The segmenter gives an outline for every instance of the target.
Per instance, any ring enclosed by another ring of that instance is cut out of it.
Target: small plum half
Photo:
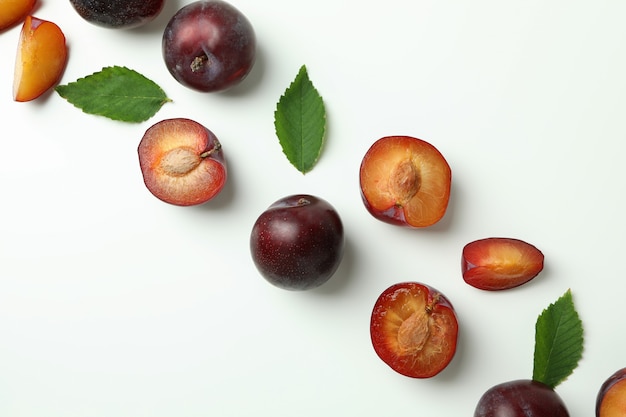
[[[622,368],[611,375],[601,386],[597,396],[596,405],[596,417],[622,417],[626,415],[626,368]]]
[[[368,150],[362,160],[360,167],[360,187],[362,200],[366,208],[373,216],[381,221],[397,225],[418,228],[428,227],[438,222],[444,215],[447,209],[451,191],[451,169],[443,155],[431,144],[423,140],[408,136],[388,136],[377,140]]]
[[[413,378],[430,378],[444,370],[452,360],[456,352],[458,332],[458,320],[451,302],[440,292],[429,285],[417,282],[403,282],[392,285],[382,292],[376,301],[371,315],[370,326],[371,342],[378,357],[392,369],[402,375]]]
[[[227,179],[227,169],[221,145],[217,137],[208,129],[198,122],[184,118],[175,118],[160,121],[149,128],[145,133],[138,147],[139,161],[145,185],[152,194],[164,202],[180,206],[188,206],[202,204],[217,196],[223,188]]]

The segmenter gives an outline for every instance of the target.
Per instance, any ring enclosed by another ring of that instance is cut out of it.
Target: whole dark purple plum
[[[87,21],[96,25],[109,28],[132,28],[140,26],[154,20],[161,12],[165,4],[165,0],[70,0],[71,4],[81,17]]]
[[[184,86],[203,92],[211,92],[225,90],[241,82],[252,69],[256,55],[256,37],[251,23],[241,12],[229,3],[219,0],[200,0],[184,6],[171,18],[164,31],[162,43],[163,56],[166,66],[173,77]]]
[[[285,197],[275,202],[259,216],[253,227],[250,239],[250,247],[253,260],[258,270],[265,279],[277,287],[289,290],[308,290],[326,283],[336,271],[342,259],[344,247],[344,230],[342,222],[336,210],[327,201],[314,196],[302,194]]]
[[[503,383],[495,386],[486,391],[480,399],[473,417],[570,417],[564,403],[557,393],[550,387],[540,382],[522,379]]]

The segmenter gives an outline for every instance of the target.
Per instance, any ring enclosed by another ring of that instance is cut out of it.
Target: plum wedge
[[[37,0],[0,0],[0,31],[2,31],[17,24],[22,21],[31,13],[35,6]]]
[[[478,289],[494,291],[513,288],[521,285],[533,279],[543,270],[544,262],[544,255],[538,248],[522,240],[510,238],[493,237],[478,240],[468,243],[462,250],[462,275],[466,283]]]
[[[22,102],[34,100],[58,83],[66,66],[67,56],[67,50],[65,36],[59,27],[54,23],[31,16],[27,16],[23,24],[19,40],[14,75],[13,93],[15,101]]]

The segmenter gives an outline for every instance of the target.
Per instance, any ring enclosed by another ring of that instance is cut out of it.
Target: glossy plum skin
[[[568,411],[563,401],[553,389],[542,383],[532,380],[522,379],[499,384],[486,391],[480,399],[474,413],[474,417],[569,417]]]
[[[596,417],[623,417],[626,413],[626,368],[622,368],[610,376],[601,386],[598,393],[596,401]]]
[[[303,194],[286,196],[275,202],[259,216],[253,226],[250,238],[250,249],[254,263],[261,275],[274,286],[288,290],[307,290],[318,287],[328,281],[337,270],[342,260],[344,248],[344,228],[340,217],[332,205],[319,197]]]
[[[241,12],[229,3],[219,0],[200,0],[183,7],[171,18],[164,31],[162,42],[162,52],[166,67],[174,78],[182,85],[201,92],[212,92],[226,90],[241,82],[252,69],[256,56],[256,35],[250,22]]]
[[[155,19],[162,11],[166,0],[69,0],[76,11],[84,20],[101,27],[117,29],[128,29],[141,26]]]

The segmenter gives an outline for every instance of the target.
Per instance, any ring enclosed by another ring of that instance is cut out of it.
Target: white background
[[[292,416],[471,415],[482,392],[499,382],[531,377],[536,315],[570,288],[585,327],[585,353],[576,372],[557,389],[574,417],[593,416],[597,391],[609,374],[626,365],[623,314],[624,202],[626,114],[626,2],[616,0],[582,1],[501,0],[352,2],[339,0],[308,2],[239,0],[233,3],[253,22],[258,38],[258,61],[245,82],[227,93],[202,94],[179,85],[164,68],[160,47],[162,31],[172,14],[189,1],[170,0],[159,18],[140,30],[101,29],[82,20],[65,0],[41,1],[35,16],[58,23],[67,37],[70,58],[61,82],[67,83],[110,65],[127,65],[157,82],[173,100],[147,123],[126,124],[82,113],[53,92],[31,103],[13,103],[11,89],[19,26],[0,34],[0,191],[0,417],[199,417]],[[288,292],[270,286],[256,271],[249,255],[249,232],[258,215],[275,200],[293,193],[312,193],[330,201],[343,218],[347,240],[346,255],[336,275],[324,286],[309,292]],[[357,171],[363,155],[376,138],[401,133],[427,139],[443,153],[453,170],[452,196],[447,214],[437,226],[423,230],[404,229],[379,222],[367,213],[360,200]],[[413,380],[395,373],[376,357],[369,340],[369,316],[375,299],[388,285],[405,280],[423,281],[442,291],[455,305],[461,327],[457,353],[449,367],[433,379]],[[220,196],[204,206],[184,208],[167,205],[149,194],[142,181],[136,150],[144,131],[153,123],[169,117],[188,117],[203,123],[220,138],[229,164],[229,182]],[[327,104],[328,132],[321,159],[310,174],[302,175],[284,158],[273,129],[274,105],[303,64]],[[463,283],[460,270],[460,251],[467,242],[489,236],[517,237],[537,246],[546,254],[545,269],[534,281],[518,289],[496,293],[481,292]]]

